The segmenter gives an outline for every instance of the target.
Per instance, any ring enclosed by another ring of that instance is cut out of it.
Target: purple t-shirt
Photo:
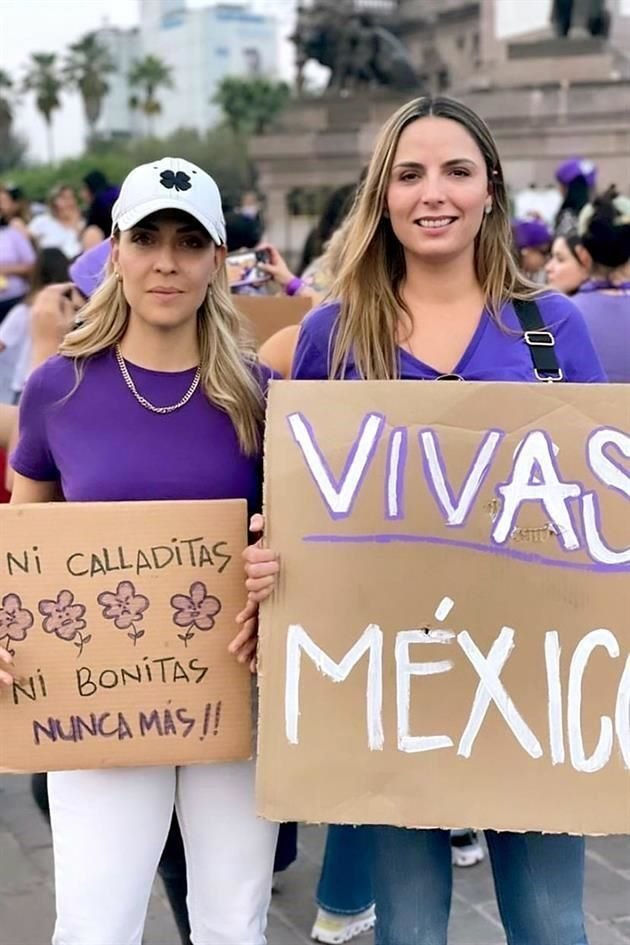
[[[581,311],[604,369],[612,383],[630,383],[630,289],[616,295],[596,290],[578,292],[572,299]]]
[[[501,326],[485,310],[471,340],[453,373],[467,381],[536,381],[530,350],[524,341],[521,326],[510,302],[501,309]],[[556,358],[566,380],[573,382],[605,382],[606,378],[580,312],[568,298],[556,293],[547,293],[536,299],[544,325],[554,334]],[[328,379],[330,354],[340,304],[331,301],[314,309],[303,321],[293,362],[292,377],[296,379]],[[399,348],[400,379],[434,380],[442,376],[440,372],[416,358],[404,349]],[[358,379],[358,372],[350,357],[344,379]]]
[[[33,264],[36,259],[36,253],[29,239],[13,225],[0,226],[0,266],[20,264]],[[10,275],[0,278],[0,301],[6,301],[24,296],[29,289],[29,282],[21,276]]]
[[[28,379],[20,404],[20,438],[10,462],[19,474],[38,481],[60,481],[66,501],[180,500],[246,498],[251,512],[260,510],[262,471],[261,455],[249,457],[241,453],[235,429],[228,415],[210,402],[199,386],[185,407],[166,415],[157,415],[139,404],[124,383],[112,349],[88,360],[82,381],[74,393],[64,400],[75,384],[74,361],[57,355],[42,364]],[[173,404],[182,398],[193,381],[194,370],[172,373],[149,370],[126,363],[138,392],[158,407]],[[271,372],[261,365],[260,384],[265,389]]]

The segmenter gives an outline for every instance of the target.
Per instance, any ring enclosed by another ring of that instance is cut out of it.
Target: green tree
[[[0,136],[10,132],[13,120],[13,106],[10,96],[13,89],[13,82],[6,70],[0,69]]]
[[[213,101],[221,106],[228,126],[236,133],[264,134],[276,118],[289,102],[291,93],[287,83],[275,81],[264,77],[244,78],[227,76],[219,84]]]
[[[100,42],[96,33],[90,31],[69,47],[63,69],[63,75],[69,86],[78,90],[82,99],[89,132],[89,140],[94,139],[97,121],[101,113],[103,101],[109,89],[106,77],[115,70],[115,65],[107,47]]]
[[[56,53],[32,53],[23,84],[24,91],[34,93],[37,108],[46,122],[48,145],[48,156],[51,164],[54,160],[54,154],[52,128],[52,117],[55,110],[59,109],[61,105],[60,96],[63,86],[63,80],[58,66]]]
[[[7,72],[0,68],[0,173],[8,169],[20,166],[24,161],[26,150],[26,143],[14,133],[13,128],[14,109],[13,100],[14,83]]]
[[[131,108],[136,109],[143,113],[145,117],[148,136],[153,136],[155,116],[161,113],[162,106],[155,93],[161,88],[168,89],[174,88],[172,76],[172,69],[160,59],[152,55],[147,55],[141,60],[135,61],[128,76],[129,85],[133,88],[138,89],[138,93],[131,96],[129,102]]]

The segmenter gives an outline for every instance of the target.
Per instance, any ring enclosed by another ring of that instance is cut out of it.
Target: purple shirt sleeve
[[[36,481],[54,481],[59,479],[59,473],[51,452],[48,438],[46,418],[54,401],[62,397],[64,393],[53,393],[49,380],[51,362],[48,361],[35,370],[28,379],[20,401],[19,414],[19,438],[17,446],[10,458],[11,467],[19,474]]]
[[[291,375],[291,379],[314,380],[329,379],[330,348],[334,337],[334,330],[339,311],[339,303],[333,302],[316,307],[308,314],[302,323],[294,355]]]
[[[26,264],[33,264],[36,259],[36,253],[33,246],[28,238],[21,232],[13,230],[13,238],[16,255],[15,262]]]

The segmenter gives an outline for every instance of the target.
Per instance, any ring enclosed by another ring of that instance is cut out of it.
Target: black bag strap
[[[560,382],[564,380],[564,375],[558,363],[555,353],[555,338],[545,325],[541,316],[538,305],[532,300],[515,299],[513,303],[515,312],[522,328],[525,342],[529,348],[537,380],[547,382]]]

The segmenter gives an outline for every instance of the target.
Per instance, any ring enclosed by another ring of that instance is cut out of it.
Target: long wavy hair
[[[340,314],[331,352],[330,376],[341,377],[351,354],[360,377],[368,379],[391,379],[400,376],[396,334],[401,312],[410,314],[401,295],[406,272],[404,250],[384,213],[392,168],[401,135],[405,128],[416,120],[430,116],[446,118],[461,124],[476,142],[484,158],[492,200],[492,212],[485,216],[475,240],[474,254],[476,274],[490,314],[498,320],[502,306],[509,299],[530,298],[541,290],[520,273],[513,253],[508,196],[497,148],[490,131],[481,118],[465,105],[445,97],[420,97],[399,108],[382,127],[363,183],[344,229],[344,241],[337,273],[329,295],[340,299]]]
[[[224,263],[219,268],[197,313],[197,326],[202,387],[210,401],[228,414],[236,430],[242,452],[254,456],[260,449],[262,425],[264,417],[264,400],[259,381],[258,361],[254,341],[246,326],[246,322],[233,304]],[[72,395],[80,383],[88,360],[120,343],[127,329],[129,310],[122,284],[114,275],[110,261],[107,277],[81,311],[82,324],[66,336],[59,350],[60,354],[75,360],[76,384],[68,396]]]

